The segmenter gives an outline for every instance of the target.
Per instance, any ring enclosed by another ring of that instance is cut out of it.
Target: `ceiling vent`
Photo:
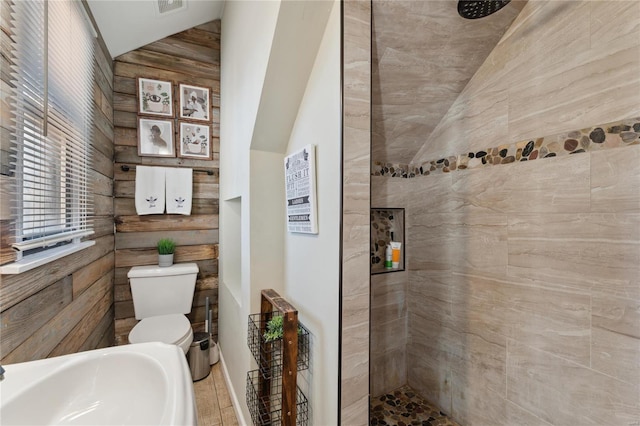
[[[162,16],[168,14],[186,10],[187,5],[185,0],[157,0],[157,10],[158,14]]]

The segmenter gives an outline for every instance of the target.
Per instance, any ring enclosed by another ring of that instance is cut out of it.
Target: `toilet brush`
[[[210,346],[209,357],[210,365],[217,363],[219,359],[219,350],[217,344],[213,341],[212,334],[212,311],[210,308],[209,297],[206,297],[205,302],[205,331],[209,336],[209,348]]]

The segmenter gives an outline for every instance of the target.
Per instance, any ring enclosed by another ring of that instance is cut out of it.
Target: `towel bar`
[[[211,176],[215,173],[211,170],[197,169],[193,169],[194,172],[200,172],[207,173],[207,175]],[[131,166],[127,165],[121,165],[121,170],[125,172],[132,170],[132,168]],[[134,166],[132,167],[134,168],[136,167]]]

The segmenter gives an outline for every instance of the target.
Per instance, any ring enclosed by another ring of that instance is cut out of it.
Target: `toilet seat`
[[[130,343],[160,342],[177,345],[181,347],[186,354],[193,339],[193,333],[190,322],[185,315],[179,314],[171,314],[144,318],[130,331],[128,338]]]

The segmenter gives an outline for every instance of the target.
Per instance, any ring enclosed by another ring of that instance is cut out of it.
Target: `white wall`
[[[255,310],[250,304],[251,284],[251,239],[250,215],[251,201],[249,182],[251,165],[249,152],[272,42],[280,6],[280,1],[235,1],[227,3],[222,22],[221,45],[221,111],[221,115],[220,208],[219,307],[219,344],[230,376],[231,392],[239,402],[244,421],[251,423],[245,403],[245,380],[247,370],[251,369],[251,357],[246,344],[247,315]]]
[[[247,315],[259,311],[260,289],[273,288],[299,308],[301,321],[310,329],[312,342],[311,367],[300,384],[310,401],[311,424],[333,424],[337,418],[339,251],[340,149],[340,27],[338,3],[325,1],[232,1],[227,3],[222,21],[221,98],[220,277],[219,325],[220,344],[232,385],[231,391],[240,403],[244,420],[251,423],[245,402],[245,379],[247,370],[256,368],[246,344]],[[283,158],[289,152],[309,143],[317,144],[319,225],[320,233],[314,236],[286,233]],[[301,61],[297,75],[287,74],[293,91],[300,92],[295,96],[278,96],[271,85],[283,83],[276,78],[282,62],[274,59],[282,56],[283,49],[289,49],[291,55]],[[278,129],[264,128],[264,114],[272,114],[279,101],[289,103],[280,112],[294,115],[268,121]],[[294,36],[282,36],[303,30],[306,42],[302,43]],[[291,135],[288,146],[282,142],[282,135]],[[309,37],[309,31],[318,33],[316,37]]]
[[[304,373],[301,388],[305,391],[313,409],[311,424],[324,425],[335,424],[337,420],[338,356],[339,275],[340,201],[341,130],[340,119],[340,12],[337,2],[332,9],[327,27],[287,148],[287,154],[297,151],[307,144],[316,144],[318,223],[319,234],[313,235],[287,233],[285,237],[285,294],[299,311],[299,318],[310,330],[312,337],[311,366],[309,371]]]

